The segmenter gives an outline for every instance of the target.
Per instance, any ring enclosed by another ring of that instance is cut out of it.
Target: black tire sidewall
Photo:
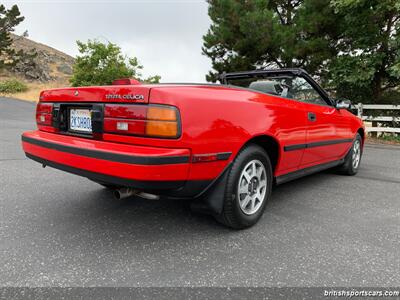
[[[342,167],[342,171],[349,175],[354,175],[357,173],[361,163],[363,146],[363,142],[361,137],[359,133],[357,133],[357,134],[345,159],[345,162]],[[358,164],[357,168],[354,168],[353,163],[353,159],[354,145],[357,140],[360,142],[360,160]]]
[[[225,197],[225,205],[227,201],[230,201],[229,205],[234,218],[238,226],[242,228],[251,226],[257,222],[262,215],[271,193],[272,187],[272,169],[269,157],[263,149],[256,145],[250,145],[240,152],[233,164],[228,178],[228,182]],[[261,206],[256,213],[249,215],[246,214],[241,210],[237,195],[238,184],[242,170],[251,160],[258,160],[265,166],[267,181],[267,188],[264,200]]]

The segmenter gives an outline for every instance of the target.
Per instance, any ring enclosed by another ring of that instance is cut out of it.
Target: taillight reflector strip
[[[164,105],[146,105],[124,104],[106,104],[104,110],[104,132],[151,137],[172,138],[178,138],[180,134],[179,112],[176,107]]]

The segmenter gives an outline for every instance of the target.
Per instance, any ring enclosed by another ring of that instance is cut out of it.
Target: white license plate
[[[91,118],[91,111],[88,109],[71,109],[70,112],[70,129],[74,131],[84,132],[87,133],[91,133],[92,131]]]

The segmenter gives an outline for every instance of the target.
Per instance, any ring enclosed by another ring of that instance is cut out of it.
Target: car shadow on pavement
[[[89,212],[85,214],[85,222],[93,222],[94,227],[98,223],[108,222],[110,226],[114,226],[113,230],[126,230],[135,231],[139,228],[146,228],[146,231],[153,229],[153,235],[160,228],[170,231],[176,230],[181,233],[185,231],[189,232],[207,230],[205,231],[217,233],[236,232],[219,224],[212,216],[191,211],[189,200],[178,200],[163,198],[156,200],[151,200],[140,198],[135,196],[120,200],[114,198],[111,190],[106,189],[99,186],[87,194],[84,198],[74,202],[76,210],[76,205],[83,206],[81,209]],[[274,209],[270,213],[284,209],[292,199],[287,194],[297,193],[315,185],[324,185],[324,182],[329,181],[331,176],[337,176],[329,173],[323,173],[302,178],[285,184],[280,186],[274,186],[271,199],[267,206],[266,210]],[[269,220],[262,218],[259,226],[263,226]]]
[[[175,231],[181,232],[187,230],[211,230],[217,232],[221,231],[225,232],[229,230],[216,222],[212,216],[190,211],[190,200],[179,200],[163,198],[156,200],[149,200],[134,196],[119,200],[114,198],[111,190],[99,187],[98,189],[93,190],[85,200],[90,207],[94,208],[91,215],[93,222],[102,222],[103,218],[120,229],[127,228],[131,230],[144,227],[156,231],[160,228],[170,231]]]
[[[286,216],[289,211],[296,220],[303,218],[302,214],[307,214],[308,208],[302,211],[298,211],[296,206],[303,200],[298,195],[311,186],[318,185],[323,185],[330,180],[331,174],[319,174],[300,179],[274,188],[272,198],[267,205],[265,214],[255,226],[248,229],[238,231],[230,229],[216,222],[212,216],[191,212],[188,201],[167,199],[149,200],[136,197],[132,197],[121,200],[114,199],[112,191],[89,183],[81,194],[60,196],[59,202],[53,204],[50,210],[45,211],[41,218],[46,224],[55,224],[54,227],[44,230],[67,249],[78,248],[82,251],[89,252],[96,248],[103,248],[107,251],[130,251],[142,253],[143,249],[154,247],[161,247],[163,251],[181,249],[192,249],[199,246],[202,241],[219,244],[229,251],[230,245],[238,243],[252,243],[251,237],[255,234],[273,239],[277,232],[281,232],[283,226],[297,226],[294,220],[288,225]]]

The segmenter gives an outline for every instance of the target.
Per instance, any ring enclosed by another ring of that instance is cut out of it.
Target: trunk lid
[[[150,87],[134,85],[121,85],[119,86],[110,86],[88,87],[66,88],[54,89],[43,91],[40,96],[40,102],[52,102],[75,103],[90,103],[94,102],[101,103],[149,103]]]
[[[40,126],[40,129],[65,134],[101,139],[104,128],[104,115],[105,105],[112,103],[111,105],[126,104],[140,106],[145,106],[149,103],[150,87],[138,85],[114,85],[112,86],[102,86],[52,89],[43,91],[40,96],[40,104],[51,103],[52,107],[51,118],[51,124],[47,124],[46,114],[41,112],[37,113],[37,119],[40,123],[43,118],[46,126]]]

